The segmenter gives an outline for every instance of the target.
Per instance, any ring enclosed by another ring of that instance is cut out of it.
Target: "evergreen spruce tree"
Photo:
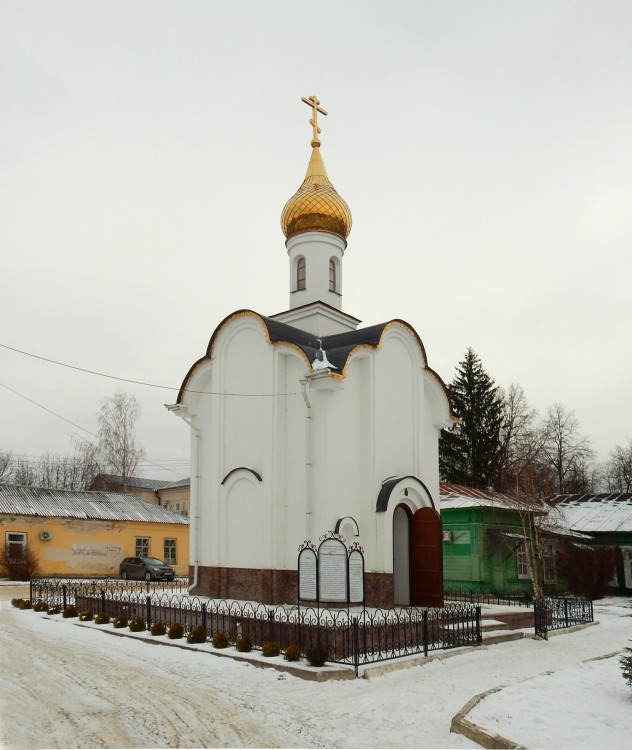
[[[501,454],[500,431],[502,420],[502,399],[499,390],[483,368],[481,361],[473,349],[469,347],[463,361],[459,363],[455,378],[448,387],[455,415],[461,420],[448,430],[442,430],[439,443],[440,459],[441,480],[481,488],[495,486]]]

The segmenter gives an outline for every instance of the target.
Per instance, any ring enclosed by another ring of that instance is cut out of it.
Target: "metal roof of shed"
[[[19,515],[68,518],[113,520],[179,524],[189,525],[188,519],[163,507],[129,494],[93,491],[80,491],[51,489],[1,484],[0,489],[0,515]]]
[[[534,500],[527,505],[514,497],[492,490],[486,490],[452,483],[440,482],[440,509],[475,508],[473,507],[502,508],[516,510],[528,509],[541,512],[546,508],[539,500]]]
[[[160,480],[138,477],[127,477],[126,482],[128,488],[134,488],[154,490],[155,491],[166,488],[172,484],[172,480]],[[94,478],[93,483],[103,483],[123,486],[123,478],[121,475],[109,474],[99,474]]]
[[[569,527],[574,530],[584,532],[632,532],[632,493],[601,493],[597,494],[576,494],[556,495],[549,501],[562,512]]]

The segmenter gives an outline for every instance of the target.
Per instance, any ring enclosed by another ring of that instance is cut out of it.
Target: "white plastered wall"
[[[404,496],[404,485],[394,493],[386,513],[376,513],[376,500],[383,481],[392,476],[417,476],[436,499],[438,495],[438,426],[448,415],[447,402],[439,384],[425,369],[423,353],[415,336],[406,326],[391,323],[384,332],[379,349],[360,347],[348,359],[344,378],[325,377],[323,389],[314,384],[307,389],[311,418],[303,399],[300,382],[308,371],[307,362],[294,346],[269,344],[264,324],[256,314],[242,314],[227,321],[215,336],[212,358],[199,364],[186,385],[189,389],[242,396],[184,394],[193,425],[201,430],[200,530],[199,563],[203,566],[254,567],[295,570],[298,546],[305,540],[308,476],[311,471],[311,541],[315,543],[343,517],[352,516],[358,524],[360,535],[347,541],[359,541],[365,549],[366,572],[393,572],[392,519],[397,503],[407,504],[412,513],[430,500],[410,483],[408,498]],[[196,482],[195,441],[193,437],[192,493]],[[306,451],[308,428],[311,432],[311,470]],[[239,467],[251,470],[234,472],[222,486],[225,477]],[[259,473],[261,482],[251,472]]]

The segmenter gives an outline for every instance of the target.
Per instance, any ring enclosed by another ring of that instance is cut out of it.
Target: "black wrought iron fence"
[[[505,606],[529,607],[533,606],[533,596],[531,592],[519,593],[483,593],[461,588],[444,590],[444,596],[445,600],[482,604]]]
[[[267,641],[277,641],[283,650],[294,643],[304,651],[318,645],[326,650],[328,661],[353,666],[357,673],[359,666],[405,656],[428,653],[435,650],[478,645],[482,642],[480,606],[455,604],[433,609],[403,608],[384,610],[323,610],[220,600],[206,600],[158,590],[148,591],[145,585],[122,587],[119,582],[99,581],[89,582],[65,581],[58,579],[34,579],[31,588],[32,599],[66,606],[72,603],[81,611],[106,612],[111,618],[123,614],[129,617],[142,617],[148,629],[157,621],[162,621],[167,628],[176,623],[183,625],[185,634],[199,624],[205,629],[209,640],[220,631],[225,632],[231,645],[241,636],[248,635],[255,650],[261,650]]]
[[[576,596],[562,596],[556,597],[548,596],[534,600],[534,620],[536,636],[548,639],[548,631],[594,622],[593,602],[586,597]]]
[[[170,592],[174,594],[186,594],[188,587],[188,577],[177,577],[170,581],[161,582],[155,581],[143,581],[111,579],[46,577],[42,576],[35,576],[30,583],[30,593],[32,601],[44,600],[50,603],[65,606],[70,603],[74,603],[73,599],[75,592],[96,594],[103,590],[110,592],[131,592],[143,594],[152,594],[156,592]]]

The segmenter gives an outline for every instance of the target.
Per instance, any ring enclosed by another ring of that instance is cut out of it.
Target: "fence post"
[[[428,656],[428,610],[424,608],[423,615],[423,632],[424,652],[424,656]]]
[[[482,644],[481,617],[481,607],[479,604],[476,608],[476,624],[477,644],[480,645]]]
[[[202,607],[202,626],[204,629],[206,633],[207,631],[207,613],[206,602],[203,602]]]
[[[274,641],[273,629],[274,615],[274,611],[271,607],[268,610],[268,620],[269,624],[268,631],[268,641]]]
[[[567,628],[569,624],[568,621],[568,600],[565,596],[564,601],[564,611],[565,621],[565,625]]]
[[[151,624],[152,626],[151,617],[151,596],[148,595],[146,598],[146,613],[147,629],[151,631]]]
[[[67,589],[66,584],[62,584],[62,609],[65,610],[67,606]]]
[[[356,615],[352,619],[352,655],[356,678],[358,676],[359,658],[359,648],[358,625],[358,619]]]
[[[101,589],[101,603],[102,611],[106,611],[105,602],[105,595],[106,597],[105,590],[103,589]]]

